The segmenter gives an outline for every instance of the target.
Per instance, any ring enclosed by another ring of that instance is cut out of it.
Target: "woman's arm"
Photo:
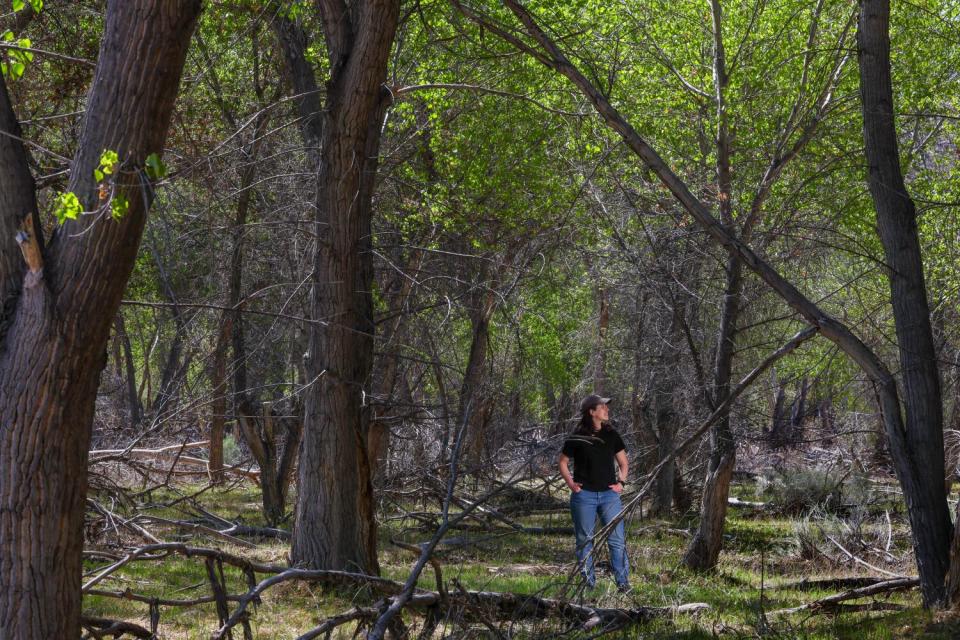
[[[627,480],[629,465],[628,459],[625,450],[621,450],[615,454],[615,459],[618,469],[618,482],[609,486],[617,493],[621,493]]]
[[[568,465],[569,457],[561,453],[558,465],[560,474],[572,492],[577,494],[581,489],[581,485],[574,482]]]
[[[619,468],[618,479],[621,483],[626,483],[627,481],[629,466],[628,458],[625,450],[620,450],[615,456],[616,463]]]

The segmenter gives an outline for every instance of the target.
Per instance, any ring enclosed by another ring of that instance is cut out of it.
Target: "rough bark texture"
[[[0,135],[0,193],[0,339],[2,339],[13,312],[17,297],[21,287],[25,268],[24,260],[17,245],[17,235],[28,215],[34,216],[33,227],[40,229],[33,180],[28,165],[28,154],[20,140],[22,133],[11,104],[5,83],[0,77],[0,131],[11,135]]]
[[[905,411],[905,424],[902,432],[891,434],[887,423],[888,439],[897,474],[903,486],[913,531],[915,551],[925,605],[933,605],[944,600],[944,578],[947,572],[952,527],[943,484],[943,424],[940,385],[925,285],[914,203],[906,190],[901,171],[894,118],[889,35],[889,0],[863,0],[857,35],[859,48],[860,86],[864,123],[864,138],[870,191],[877,214],[877,225],[887,265],[899,353]]]
[[[5,232],[0,249],[0,281],[11,304],[0,362],[0,538],[11,552],[0,555],[0,637],[24,639],[76,638],[80,633],[80,588],[87,457],[99,373],[104,366],[110,328],[135,259],[151,193],[138,169],[149,154],[162,152],[190,36],[200,8],[200,0],[174,2],[161,0],[132,2],[116,0],[108,4],[99,62],[86,107],[84,126],[69,185],[88,211],[98,207],[97,190],[92,174],[104,149],[116,150],[124,164],[118,178],[119,190],[131,203],[125,217],[117,222],[106,216],[84,216],[63,226],[42,253],[43,265],[26,273],[18,296],[9,290],[23,269],[13,263]],[[11,168],[5,155],[0,173],[0,195],[31,189],[29,178]],[[23,216],[23,208],[7,209],[0,211],[4,229],[10,226],[10,217]]]
[[[399,12],[398,0],[367,0],[346,4],[341,0],[318,1],[331,69],[323,115],[316,215],[318,247],[315,262],[309,354],[307,358],[308,390],[306,394],[304,436],[299,467],[299,490],[291,556],[293,564],[318,569],[356,569],[372,573],[378,572],[372,484],[367,448],[370,411],[367,396],[373,353],[371,209],[382,123],[389,96],[383,85]]]
[[[465,435],[467,443],[466,454],[461,456],[461,463],[470,471],[484,459],[487,440],[486,426],[489,416],[488,409],[489,399],[485,387],[487,358],[489,343],[490,322],[496,306],[496,299],[491,290],[478,290],[472,297],[473,301],[470,310],[471,330],[471,345],[461,386],[456,425],[457,429],[465,428]],[[477,279],[482,283],[485,273]]]

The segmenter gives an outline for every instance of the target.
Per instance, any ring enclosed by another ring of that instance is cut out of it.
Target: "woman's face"
[[[599,404],[590,410],[590,415],[594,418],[600,420],[601,422],[609,420],[609,412],[607,404]]]

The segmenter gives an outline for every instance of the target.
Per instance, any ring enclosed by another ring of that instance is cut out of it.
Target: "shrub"
[[[870,502],[870,492],[869,479],[859,474],[851,474],[850,470],[831,468],[827,469],[807,469],[777,470],[763,479],[762,493],[776,510],[787,515],[799,515],[817,508],[828,513],[837,513],[848,512],[851,508],[866,505]]]

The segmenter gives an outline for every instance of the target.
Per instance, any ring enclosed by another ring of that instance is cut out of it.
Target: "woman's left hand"
[[[624,489],[623,485],[619,482],[616,483],[608,486],[611,489],[618,494],[622,493],[623,489]]]

